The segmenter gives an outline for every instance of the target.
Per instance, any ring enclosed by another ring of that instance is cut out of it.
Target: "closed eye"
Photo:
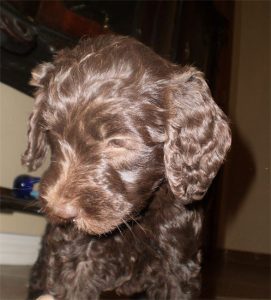
[[[126,147],[126,143],[125,140],[121,139],[112,139],[110,140],[109,140],[108,144],[109,146],[118,147],[124,147],[124,148]]]

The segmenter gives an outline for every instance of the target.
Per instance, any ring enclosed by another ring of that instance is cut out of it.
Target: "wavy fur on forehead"
[[[55,55],[53,63],[46,63],[39,66],[33,70],[31,84],[48,91],[48,96],[53,105],[57,99],[63,99],[72,103],[74,101],[82,101],[97,97],[120,97],[123,93],[132,92],[131,88],[135,90],[141,96],[146,93],[150,96],[149,91],[156,86],[163,72],[159,65],[166,65],[167,63],[142,44],[137,41],[127,37],[101,36],[95,39],[95,43],[90,39],[82,40],[79,45],[72,49],[66,49],[62,50]],[[155,89],[151,91],[151,97],[154,97]]]
[[[135,40],[127,37],[101,36],[94,40],[88,39],[82,40],[79,45],[72,49],[64,49],[56,54],[52,63],[45,63],[40,65],[33,70],[31,84],[37,87],[35,107],[29,122],[30,128],[29,135],[31,136],[32,123],[38,121],[44,129],[49,129],[58,123],[68,123],[75,115],[84,114],[92,110],[92,119],[94,123],[96,113],[109,111],[112,115],[117,113],[125,108],[135,112],[137,119],[145,121],[151,112],[152,117],[148,119],[154,130],[148,130],[151,136],[159,140],[163,140],[162,119],[161,114],[164,109],[161,97],[164,80],[172,66],[155,54],[147,47]],[[31,148],[22,159],[31,169],[36,169],[45,153],[39,146],[39,159],[30,164]],[[39,141],[45,140],[41,131]],[[33,127],[32,134],[36,131]]]

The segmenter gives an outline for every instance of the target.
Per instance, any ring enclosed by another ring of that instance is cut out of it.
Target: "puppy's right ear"
[[[44,87],[47,81],[48,76],[47,76],[50,71],[54,69],[54,66],[50,63],[45,63],[36,67],[32,72],[32,78],[30,82],[31,85],[37,87],[37,90],[35,94],[35,100],[33,109],[28,121],[28,131],[27,135],[28,139],[27,148],[22,157],[22,163],[28,167],[29,171],[33,171],[39,168],[42,163],[44,158],[47,151],[47,142],[45,133],[42,127],[42,112],[44,108],[45,104],[45,94]]]
[[[179,199],[182,203],[187,204],[193,201],[202,199],[224,160],[231,144],[231,134],[227,118],[222,111],[213,100],[211,93],[202,73],[195,68],[186,66],[180,69],[179,72],[173,73],[171,78],[167,86],[166,102],[167,114],[166,132],[167,136],[164,146],[164,151],[165,171],[169,185],[176,199]]]

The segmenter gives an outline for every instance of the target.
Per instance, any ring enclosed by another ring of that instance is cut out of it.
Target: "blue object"
[[[28,199],[38,198],[38,193],[37,191],[33,191],[34,184],[38,183],[40,181],[40,177],[35,177],[28,175],[20,175],[16,177],[13,184],[13,188],[15,196],[19,198]]]

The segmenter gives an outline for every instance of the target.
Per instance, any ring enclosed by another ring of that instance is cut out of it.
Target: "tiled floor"
[[[222,263],[221,260],[217,259],[208,264],[208,270],[204,270],[203,289],[204,295],[204,299],[258,299],[271,299],[270,286],[270,265],[268,261],[254,260],[245,263],[240,259],[228,259]],[[27,281],[30,267],[28,266],[1,266],[0,273],[1,284],[0,289],[0,300],[26,300]],[[107,295],[106,299],[114,299]],[[121,298],[113,298],[117,300]]]

